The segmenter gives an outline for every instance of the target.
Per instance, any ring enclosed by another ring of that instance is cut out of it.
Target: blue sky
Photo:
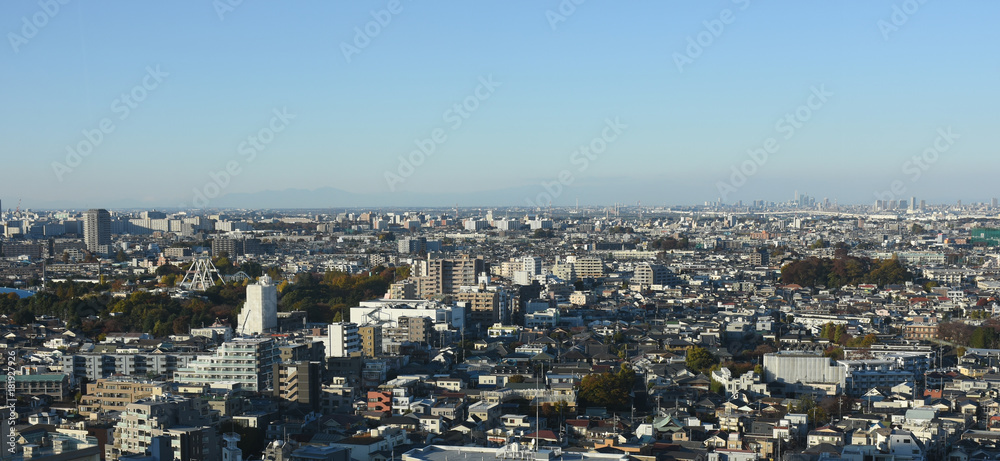
[[[194,190],[238,194],[294,188],[336,188],[356,195],[353,200],[403,203],[413,197],[486,196],[496,203],[523,204],[568,169],[575,179],[551,197],[553,204],[594,203],[692,204],[719,198],[720,181],[732,185],[731,172],[749,159],[746,152],[775,137],[781,147],[725,200],[788,200],[795,190],[844,203],[871,203],[875,193],[900,180],[906,192],[931,202],[986,201],[997,194],[991,177],[1000,165],[998,142],[1000,31],[989,22],[1000,12],[997,2],[790,1],[612,2],[604,0],[440,2],[400,1],[388,24],[374,28],[372,13],[388,9],[390,1],[326,2],[266,2],[251,0],[220,10],[229,0],[160,2],[57,2],[58,12],[45,2],[12,0],[0,4],[0,29],[8,40],[0,53],[0,132],[4,174],[0,195],[7,207],[18,197],[32,207],[137,205],[172,206],[194,202]],[[437,129],[447,135],[429,158],[391,187],[385,173],[399,174],[400,159]],[[583,169],[571,161],[575,150],[599,137],[609,117],[628,127]],[[775,122],[803,105],[817,86],[833,94],[786,140]],[[475,95],[480,79],[490,77],[499,84],[456,129],[446,118],[447,110]],[[276,109],[293,115],[249,163],[240,144],[271,125]],[[83,131],[99,129],[104,118],[114,127],[78,165],[70,167],[66,148],[86,141]],[[961,135],[916,176],[907,160],[933,146],[941,128]],[[142,85],[149,68],[168,74],[122,117],[120,96]],[[376,33],[348,61],[342,51],[365,27]],[[707,45],[680,70],[675,61],[699,35]],[[223,182],[218,173],[235,161],[239,172]],[[549,24],[563,3],[564,21]],[[45,25],[25,30],[24,19]]]

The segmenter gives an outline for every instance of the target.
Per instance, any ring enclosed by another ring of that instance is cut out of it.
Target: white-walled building
[[[351,307],[350,312],[350,318],[360,326],[366,326],[372,324],[397,324],[402,317],[424,317],[429,318],[433,324],[446,324],[456,329],[464,328],[467,311],[464,306],[449,306],[425,300],[374,300],[361,302],[359,307]]]
[[[339,322],[330,324],[328,328],[327,339],[325,342],[327,357],[349,357],[361,354],[361,338],[359,332],[358,325],[354,323]]]
[[[277,289],[269,276],[265,275],[260,278],[258,282],[247,286],[246,291],[247,300],[239,316],[238,327],[241,334],[248,335],[269,333],[277,330]]]

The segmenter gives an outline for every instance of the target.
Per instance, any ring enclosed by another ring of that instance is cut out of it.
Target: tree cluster
[[[324,323],[347,320],[349,315],[348,307],[358,305],[360,301],[379,297],[383,295],[394,280],[402,280],[409,272],[408,267],[394,269],[378,268],[369,273],[353,275],[338,271],[330,271],[318,278],[316,274],[304,273],[298,275],[294,283],[286,286],[279,304],[281,311],[290,311],[299,310],[306,311],[309,321]]]
[[[535,229],[530,238],[540,239],[545,238],[555,238],[555,232],[550,229]]]
[[[939,337],[944,340],[952,342],[959,346],[965,346],[975,348],[1000,348],[1000,323],[996,320],[988,320],[978,327],[961,322],[943,322],[939,324],[938,329]]]
[[[689,240],[685,237],[678,239],[671,237],[665,237],[649,241],[646,247],[650,250],[664,250],[685,249],[689,248],[690,244]]]
[[[618,371],[587,375],[581,381],[579,395],[580,400],[587,406],[601,406],[613,410],[624,410],[629,408],[631,390],[635,384],[636,374],[629,366],[623,365]]]
[[[685,361],[687,368],[702,373],[708,374],[715,365],[719,363],[719,360],[705,348],[698,346],[692,346],[687,349]]]
[[[811,257],[785,265],[781,271],[781,281],[785,284],[795,284],[803,286],[825,286],[836,287],[867,283],[881,285],[898,284],[914,278],[899,261],[895,258],[880,261],[850,256],[845,256],[836,259]]]

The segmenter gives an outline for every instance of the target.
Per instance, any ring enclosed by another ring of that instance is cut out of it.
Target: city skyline
[[[400,1],[282,6],[221,1],[181,5],[101,5],[45,0],[1,5],[8,46],[1,54],[0,85],[19,90],[5,93],[0,133],[6,141],[5,171],[17,172],[0,184],[0,194],[9,205],[23,199],[23,208],[169,208],[276,207],[605,205],[641,202],[650,205],[693,205],[711,202],[785,201],[795,188],[843,204],[871,204],[880,199],[907,200],[914,195],[930,203],[985,202],[996,195],[989,187],[997,136],[990,126],[1000,94],[995,84],[1000,65],[987,57],[998,33],[987,21],[1000,7],[992,3],[852,2],[826,5],[738,0],[701,4],[637,3],[629,6],[574,1],[422,4]],[[426,27],[444,21],[450,28]]]

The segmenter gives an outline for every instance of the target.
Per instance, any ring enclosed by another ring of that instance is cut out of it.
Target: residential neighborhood
[[[898,209],[830,207],[807,197],[781,204],[656,208],[562,209],[536,213],[507,209],[469,209],[385,212],[248,211],[202,214],[94,210],[4,213],[0,268],[5,294],[0,298],[8,402],[2,429],[13,438],[1,459],[46,460],[366,460],[523,459],[968,461],[1000,459],[1000,257],[995,204]]]

